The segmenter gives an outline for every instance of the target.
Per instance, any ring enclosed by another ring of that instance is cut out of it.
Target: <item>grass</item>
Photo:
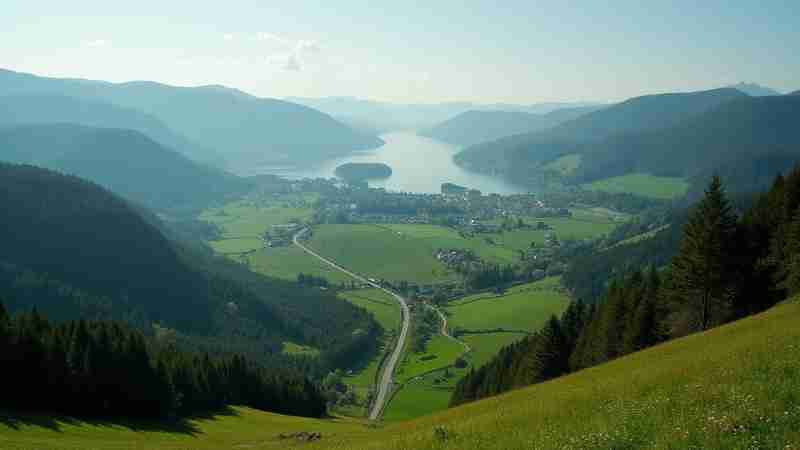
[[[319,355],[319,349],[313,347],[302,345],[287,341],[283,343],[283,353],[292,355],[307,356],[315,357]]]
[[[310,274],[319,277],[323,277],[332,283],[349,282],[352,278],[317,259],[293,245],[285,247],[265,248],[244,256],[251,270],[274,277],[289,280],[296,280],[299,273]]]
[[[573,174],[581,164],[581,155],[577,154],[568,154],[560,157],[541,167],[544,169],[555,172],[556,172],[563,176],[568,176]]]
[[[665,177],[661,177],[640,173],[636,173],[599,180],[584,186],[584,188],[612,193],[630,193],[658,199],[671,199],[684,196],[687,193],[689,185],[687,181],[681,178]]]
[[[141,448],[156,449],[255,448],[364,450],[503,449],[747,449],[751,448],[798,449],[800,440],[800,302],[790,302],[759,315],[708,332],[683,338],[562,378],[414,420],[389,424],[379,429],[369,429],[352,420],[323,421],[288,417],[236,408],[233,414],[189,421],[180,429],[134,427],[45,417],[39,420],[15,419],[0,420],[0,448],[12,450],[28,449]],[[278,433],[321,431],[323,440],[311,444],[275,438]]]
[[[372,288],[341,292],[340,296],[349,302],[355,305],[363,308],[370,312],[381,325],[385,331],[390,333],[400,327],[401,319],[400,308],[396,300],[382,290]]]
[[[447,409],[452,393],[452,388],[436,387],[422,381],[408,384],[399,391],[392,400],[384,413],[383,420],[390,422],[394,422],[412,419]]]
[[[114,423],[99,421],[83,421],[64,417],[42,416],[0,416],[0,448],[7,450],[29,450],[52,449],[66,450],[89,449],[196,449],[242,448],[279,449],[301,447],[296,441],[279,439],[278,434],[308,431],[319,431],[325,436],[342,433],[359,433],[367,430],[360,422],[351,419],[319,420],[284,416],[239,407],[231,408],[216,415],[169,424],[142,422]]]
[[[435,257],[429,246],[417,239],[401,235],[387,228],[371,225],[322,225],[315,228],[309,246],[321,254],[354,271],[373,277],[396,281],[405,280],[425,284],[457,279],[456,275],[448,271]]]
[[[443,336],[437,335],[428,341],[425,352],[421,353],[407,353],[396,371],[395,376],[396,382],[404,383],[423,374],[452,365],[459,356],[464,353],[464,348],[461,344]]]
[[[490,361],[502,348],[511,344],[525,337],[525,333],[500,332],[502,333],[470,334],[460,335],[458,338],[468,344],[472,350],[467,356],[468,362],[475,367],[479,367]]]
[[[552,277],[538,282],[517,286],[499,296],[493,293],[484,293],[466,297],[451,303],[446,309],[450,317],[448,321],[451,329],[472,330],[492,330],[496,329],[533,331],[539,329],[551,315],[560,315],[569,303],[570,299],[558,286],[559,278]]]

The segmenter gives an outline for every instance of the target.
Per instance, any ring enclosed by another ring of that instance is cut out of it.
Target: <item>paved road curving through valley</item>
[[[410,313],[406,300],[396,293],[383,287],[367,278],[357,274],[320,255],[301,243],[300,239],[310,230],[305,227],[293,236],[293,244],[317,259],[359,281],[381,290],[387,293],[397,300],[401,307],[402,322],[401,329],[394,349],[384,365],[377,389],[377,393],[369,412],[369,420],[376,420],[380,418],[391,393],[393,374],[400,359],[407,336],[410,324]]]

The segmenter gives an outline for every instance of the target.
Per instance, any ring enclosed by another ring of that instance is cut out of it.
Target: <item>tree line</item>
[[[285,370],[266,369],[239,355],[221,358],[182,351],[171,345],[164,345],[121,322],[80,320],[53,324],[35,310],[10,317],[0,302],[0,385],[3,391],[0,397],[0,407],[13,411],[44,411],[83,417],[160,419],[187,416],[218,410],[228,405],[242,405],[268,411],[301,416],[320,417],[326,413],[325,399],[315,385],[298,373]]]
[[[758,196],[749,209],[738,215],[733,208],[718,177],[713,178],[702,199],[691,210],[683,227],[677,254],[659,270],[653,265],[646,271],[635,270],[611,282],[597,303],[573,302],[560,318],[552,317],[540,331],[503,349],[489,364],[472,371],[457,384],[450,405],[457,405],[550,379],[602,363],[674,338],[705,330],[764,310],[789,296],[800,293],[800,166],[785,176],[778,176],[769,191]]]

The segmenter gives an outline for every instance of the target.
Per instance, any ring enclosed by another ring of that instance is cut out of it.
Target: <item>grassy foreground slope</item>
[[[588,449],[686,449],[693,448],[720,449],[770,448],[793,449],[800,447],[800,303],[795,302],[714,330],[684,338],[569,376],[409,422],[398,423],[378,430],[370,430],[351,422],[298,419],[236,408],[235,415],[188,422],[186,430],[159,431],[146,427],[133,428],[64,420],[38,423],[0,419],[0,448],[12,449],[131,448],[265,448],[398,449]],[[279,434],[301,431],[321,431],[323,439],[313,444],[278,439]]]

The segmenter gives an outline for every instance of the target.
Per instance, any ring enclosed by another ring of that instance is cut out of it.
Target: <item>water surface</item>
[[[442,183],[448,182],[480,190],[485,193],[511,194],[528,192],[524,188],[513,185],[500,178],[471,172],[461,168],[453,162],[453,157],[461,148],[420,136],[412,132],[393,132],[380,136],[386,143],[380,148],[363,152],[357,152],[347,156],[328,160],[314,167],[302,168],[293,168],[269,166],[256,167],[248,171],[248,175],[259,174],[276,174],[290,179],[313,178],[333,178],[336,167],[347,162],[374,162],[388,164],[394,173],[388,178],[368,181],[371,187],[382,187],[392,191],[423,193],[439,193]]]

